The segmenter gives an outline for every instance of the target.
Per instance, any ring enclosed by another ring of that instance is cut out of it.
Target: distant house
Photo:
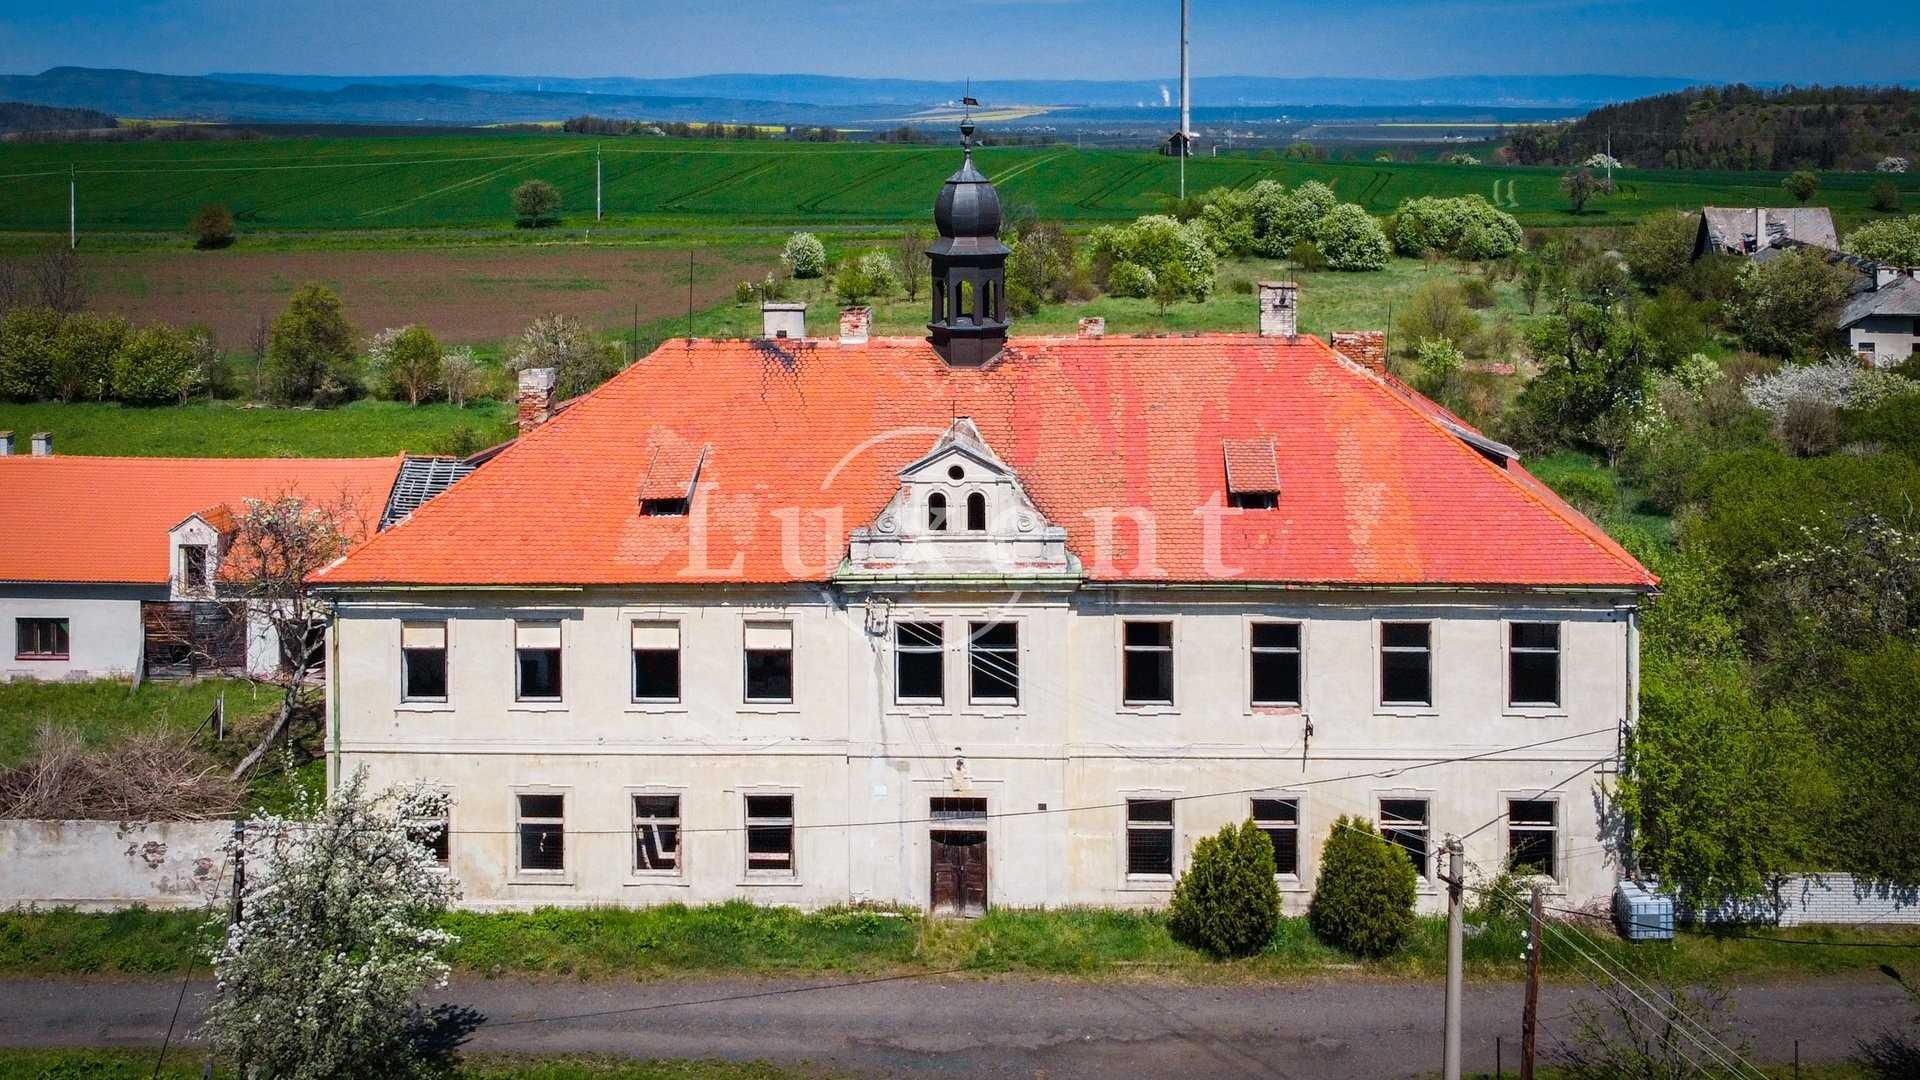
[[[215,600],[221,557],[248,499],[295,495],[319,502],[345,501],[368,536],[394,522],[471,470],[470,463],[432,458],[286,459],[204,459],[54,456],[51,435],[34,435],[33,454],[15,454],[11,432],[0,434],[0,579],[0,680],[89,678],[142,672],[156,676],[218,670],[267,674],[279,664],[279,644],[265,619],[239,627],[229,607]]]
[[[1863,361],[1878,367],[1893,366],[1920,350],[1920,282],[1909,274],[1886,268],[1876,268],[1870,279],[1871,286],[1855,293],[1842,310],[1836,324],[1848,334],[1849,347]]]
[[[1753,255],[1788,242],[1838,250],[1839,241],[1830,210],[1826,207],[1772,208],[1729,208],[1703,207],[1693,254],[1695,259],[1711,254]]]

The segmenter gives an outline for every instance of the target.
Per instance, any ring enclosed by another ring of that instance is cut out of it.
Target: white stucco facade
[[[129,675],[138,664],[142,646],[141,601],[166,599],[164,586],[69,583],[0,583],[0,632],[5,635],[0,656],[0,675],[7,679],[63,680]],[[35,654],[22,645],[23,622],[37,620],[66,620],[68,647],[66,656]]]
[[[1605,898],[1614,879],[1602,789],[1633,707],[1636,596],[1624,592],[1405,592],[1050,586],[1036,592],[880,591],[837,587],[341,592],[329,647],[330,748],[335,776],[364,766],[379,785],[421,777],[452,790],[449,859],[470,907],[489,908],[750,900],[812,907],[866,900],[926,907],[930,898],[930,799],[985,799],[988,904],[1154,906],[1168,900],[1173,877],[1129,875],[1127,799],[1172,799],[1175,875],[1200,837],[1247,818],[1256,795],[1297,799],[1299,871],[1281,881],[1289,909],[1305,907],[1325,839],[1342,814],[1379,821],[1382,798],[1427,800],[1429,843],[1466,833],[1467,858],[1490,873],[1507,857],[1509,797],[1553,803],[1554,887],[1571,903]],[[1270,620],[1299,624],[1300,706],[1256,707],[1250,702],[1250,626]],[[1173,701],[1133,706],[1121,701],[1123,624],[1132,619],[1171,624]],[[1430,623],[1431,705],[1381,706],[1381,623]],[[1558,706],[1509,706],[1509,628],[1517,621],[1559,626]],[[1019,700],[986,705],[970,701],[970,636],[976,623],[1017,624]],[[941,702],[897,703],[895,624],[941,624]],[[523,873],[518,867],[517,794],[564,795],[564,868]],[[747,795],[792,795],[792,873],[748,872]],[[751,626],[791,624],[792,702],[747,701],[745,642]],[[557,701],[516,701],[515,624],[559,624],[561,691]],[[636,870],[633,795],[676,794],[682,851],[674,872]],[[677,628],[679,700],[635,702],[633,626]],[[405,701],[404,626],[444,626],[445,701]],[[1422,905],[1441,903],[1429,878]]]

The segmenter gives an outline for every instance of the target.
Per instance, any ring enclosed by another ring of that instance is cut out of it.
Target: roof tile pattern
[[[1652,587],[1654,579],[1629,555],[1516,466],[1505,470],[1476,453],[1396,389],[1311,338],[1203,335],[1173,338],[1014,338],[1000,361],[983,369],[949,369],[924,340],[671,341],[511,447],[490,464],[320,576],[330,584],[575,585],[825,581],[845,554],[848,531],[870,523],[899,487],[898,473],[960,416],[969,416],[1048,519],[1067,528],[1069,545],[1095,580],[1140,581]],[[1275,510],[1227,508],[1222,444],[1252,433],[1285,433],[1273,452],[1286,485]],[[662,446],[710,446],[687,517],[640,515],[633,495]]]
[[[91,582],[165,584],[170,574],[169,531],[195,513],[210,520],[223,519],[249,499],[297,495],[319,504],[348,500],[360,522],[349,526],[366,535],[374,533],[401,464],[401,457],[342,459],[194,459],[58,456],[0,456],[0,577],[0,581]]]
[[[1225,440],[1223,448],[1228,490],[1235,493],[1275,493],[1281,491],[1273,440],[1269,437]]]

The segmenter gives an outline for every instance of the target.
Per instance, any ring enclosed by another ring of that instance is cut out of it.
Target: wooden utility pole
[[[77,250],[77,174],[74,166],[70,164],[70,250]]]
[[[600,147],[596,143],[596,222],[602,221],[602,173]]]
[[[1542,954],[1544,950],[1544,900],[1542,888],[1536,884],[1532,890],[1530,906],[1529,929],[1528,972],[1523,1019],[1520,1074],[1522,1080],[1534,1080],[1535,1074],[1536,1042]]]
[[[1461,1030],[1462,1022],[1464,953],[1463,940],[1463,843],[1457,836],[1447,836],[1445,847],[1448,857],[1448,876],[1444,879],[1448,889],[1447,960],[1444,1019],[1443,1080],[1461,1080]]]

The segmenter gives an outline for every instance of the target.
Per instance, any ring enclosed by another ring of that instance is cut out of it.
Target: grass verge
[[[403,403],[367,400],[328,410],[247,407],[231,403],[192,404],[183,406],[135,407],[97,403],[0,403],[0,430],[55,432],[57,452],[65,454],[130,456],[255,457],[359,457],[479,449],[510,437],[511,406],[493,400],[459,408],[441,403],[410,407]]]

